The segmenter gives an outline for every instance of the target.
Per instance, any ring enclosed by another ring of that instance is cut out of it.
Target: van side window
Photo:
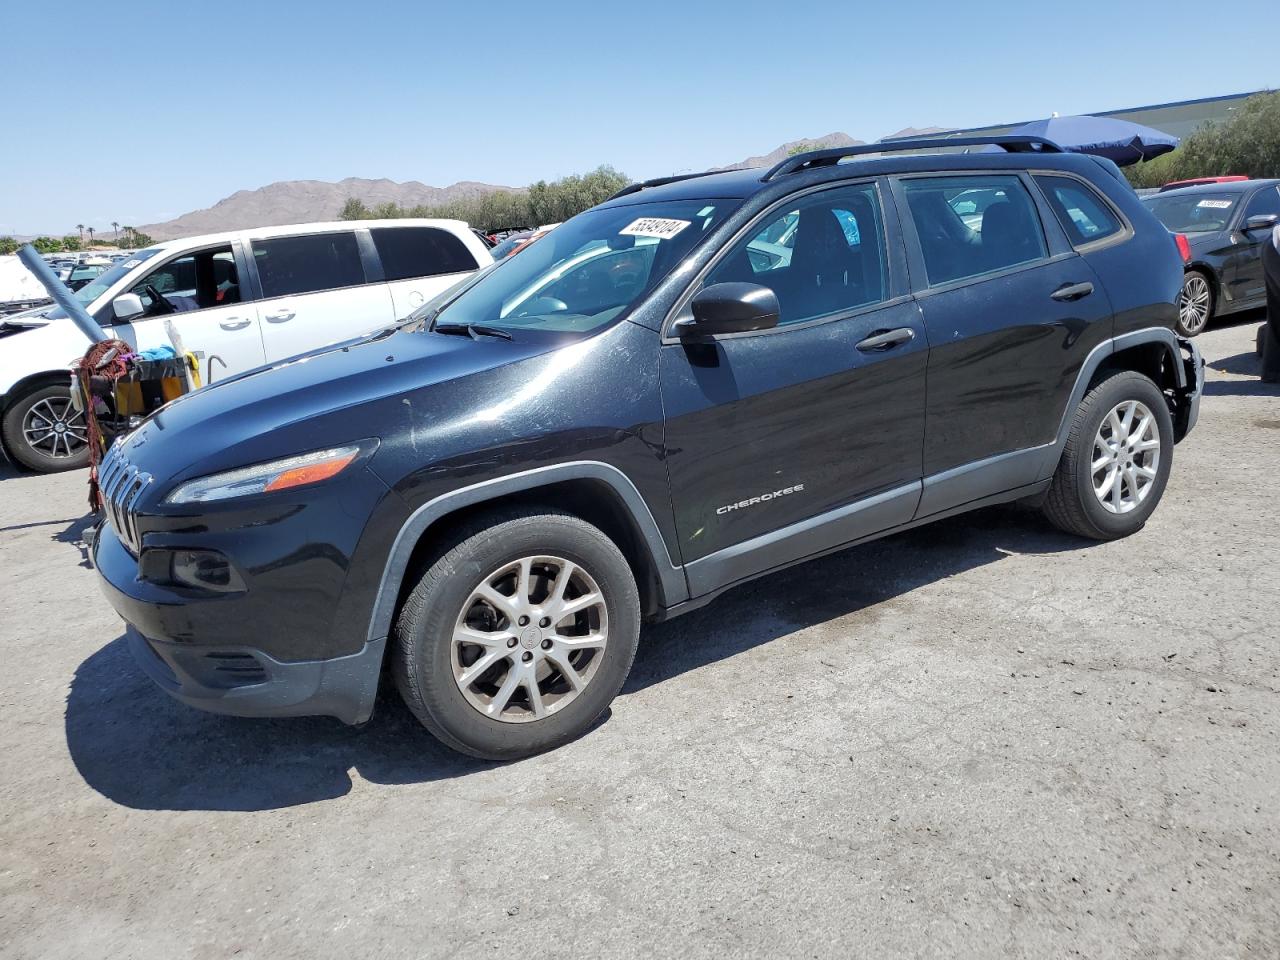
[[[386,281],[396,281],[473,271],[479,267],[474,257],[460,239],[447,231],[429,227],[389,227],[371,229],[371,234],[384,270]]]
[[[355,236],[353,232],[344,232],[252,240],[252,247],[264,298],[303,294],[364,284],[366,280]]]
[[[1034,203],[1020,179],[1014,176],[985,175],[910,179],[901,181],[923,254],[928,282],[931,286],[983,275],[1046,257],[1045,237]]]
[[[775,215],[737,244],[709,274],[704,285],[733,281],[751,282],[771,288],[778,297],[780,308],[779,326],[792,324],[881,302],[887,297],[888,281],[879,199],[874,184],[861,184],[824,191],[804,197],[796,207]]]
[[[1090,188],[1074,178],[1038,174],[1035,179],[1074,246],[1085,244],[1119,233],[1123,227],[1106,203]]]
[[[154,269],[129,290],[139,297],[147,314],[169,313],[169,310],[156,305],[156,295],[163,298],[176,312],[186,312],[239,303],[241,299],[238,272],[231,247],[227,245],[180,256]]]

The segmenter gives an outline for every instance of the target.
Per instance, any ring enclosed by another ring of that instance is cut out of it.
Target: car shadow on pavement
[[[246,719],[210,715],[181,705],[154,687],[132,660],[121,636],[82,661],[72,681],[66,705],[65,726],[69,752],[80,774],[91,787],[117,803],[140,809],[248,811],[280,808],[341,797],[352,789],[351,768],[373,784],[402,784],[454,778],[498,766],[463,756],[444,747],[424,730],[385,681],[374,718],[364,728],[349,728],[330,718]],[[626,693],[658,683],[812,625],[854,614],[876,616],[876,606],[916,588],[1017,553],[1050,553],[1087,547],[1087,542],[1058,533],[1033,514],[1009,508],[996,508],[948,520],[792,568],[756,581],[749,589],[732,591],[702,609],[668,623],[645,628]]]

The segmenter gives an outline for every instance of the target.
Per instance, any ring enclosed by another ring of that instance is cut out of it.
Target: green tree
[[[32,246],[40,253],[52,253],[61,252],[63,248],[62,241],[52,237],[44,236],[39,236],[31,241]]]
[[[1153,161],[1125,168],[1126,176],[1135,187],[1156,187],[1173,180],[1236,174],[1257,178],[1280,177],[1280,92],[1269,92],[1250,97],[1238,108],[1231,119],[1221,124],[1207,123],[1184,140],[1178,149]]]
[[[130,245],[138,248],[142,248],[151,246],[156,242],[151,236],[131,228],[132,240],[133,241]]]
[[[77,229],[79,233],[79,238],[82,245],[83,241],[85,227],[83,224],[77,224]]]
[[[113,221],[112,225],[115,236],[114,238],[118,246],[120,223]]]
[[[91,226],[86,228],[89,235],[89,245],[92,246],[94,241],[94,236],[95,230]]]
[[[356,198],[348,198],[341,210],[339,214],[339,219],[344,220],[354,220],[369,219],[369,210],[362,201]]]
[[[0,255],[8,255],[16,253],[19,245],[12,236],[0,236]]]
[[[81,250],[81,243],[79,237],[75,235],[66,235],[61,239],[62,250],[72,252]]]

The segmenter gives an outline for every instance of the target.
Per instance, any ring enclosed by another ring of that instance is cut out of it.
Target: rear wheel
[[[1052,523],[1067,532],[1102,541],[1126,536],[1141,529],[1159,502],[1170,474],[1173,451],[1173,423],[1164,395],[1149,378],[1131,370],[1111,375],[1091,389],[1077,409],[1068,440],[1042,509]]]
[[[45,384],[19,396],[5,412],[1,428],[7,450],[14,460],[31,470],[46,473],[76,469],[87,465],[89,461],[87,426],[84,412],[73,409],[69,385]]]
[[[1212,286],[1207,276],[1199,270],[1186,270],[1178,304],[1179,317],[1176,325],[1179,333],[1187,337],[1193,337],[1202,332],[1213,315],[1214,301]]]
[[[463,533],[422,575],[403,606],[395,627],[393,667],[400,692],[418,719],[446,745],[484,759],[513,759],[553,748],[584,733],[614,699],[630,671],[638,640],[640,616],[637,588],[627,562],[613,542],[598,529],[570,515],[536,509],[492,516]]]

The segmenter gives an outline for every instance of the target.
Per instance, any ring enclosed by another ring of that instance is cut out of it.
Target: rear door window
[[[1074,178],[1048,175],[1037,175],[1035,179],[1074,246],[1090,243],[1122,232],[1123,226],[1111,209],[1093,190]]]
[[[1046,257],[1045,237],[1033,199],[1019,177],[1000,175],[903,179],[902,186],[919,241],[929,284],[933,286],[992,273]]]
[[[264,298],[303,294],[364,284],[366,280],[355,235],[351,232],[343,232],[252,240],[252,247]]]
[[[386,281],[395,281],[472,271],[478,268],[475,258],[460,239],[448,231],[429,227],[389,227],[371,229],[371,234],[384,270]]]

